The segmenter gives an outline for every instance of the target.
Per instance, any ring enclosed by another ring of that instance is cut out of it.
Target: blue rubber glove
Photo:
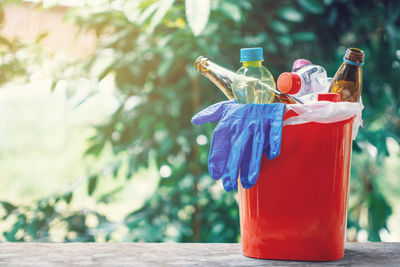
[[[217,180],[222,178],[223,185],[226,191],[230,191],[237,188],[237,179],[240,171],[241,183],[244,188],[250,188],[256,183],[259,173],[262,156],[263,151],[269,160],[278,156],[280,152],[282,131],[283,115],[286,104],[237,104],[234,100],[217,103],[208,107],[197,114],[192,118],[192,123],[197,125],[209,122],[213,123],[219,121],[214,131],[210,152],[208,165],[211,178]]]

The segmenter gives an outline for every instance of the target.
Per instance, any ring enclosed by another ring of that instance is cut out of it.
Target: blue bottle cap
[[[254,48],[242,48],[240,51],[240,62],[249,61],[262,61],[264,60],[263,55],[263,50],[261,47],[258,47]]]

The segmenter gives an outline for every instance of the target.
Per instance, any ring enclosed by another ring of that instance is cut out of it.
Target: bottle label
[[[304,95],[312,93],[316,91],[320,91],[317,89],[321,86],[318,85],[318,81],[319,73],[317,68],[313,67],[314,68],[310,68],[302,75],[304,84],[303,85],[303,91],[302,89],[301,95]]]
[[[344,62],[347,62],[345,63],[357,66],[361,66],[365,63],[359,63],[345,59],[346,58],[343,58]]]

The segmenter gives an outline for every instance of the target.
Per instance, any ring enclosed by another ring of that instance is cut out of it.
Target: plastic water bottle
[[[220,89],[225,95],[229,99],[233,99],[235,98],[233,94],[232,89],[233,80],[235,79],[236,73],[229,70],[213,62],[207,58],[200,55],[195,61],[194,65],[195,69],[206,77]],[[280,92],[275,89],[274,91],[275,95],[274,102],[278,103],[293,104],[303,104],[302,101],[294,97]]]
[[[232,85],[233,93],[237,102],[243,104],[251,103],[258,104],[273,103],[275,95],[274,91],[276,84],[272,75],[269,70],[262,65],[263,57],[263,49],[259,47],[257,48],[242,48],[240,51],[240,60],[243,65],[237,72]]]
[[[322,66],[314,65],[310,64],[302,67],[296,72],[286,72],[281,74],[278,78],[278,88],[282,93],[289,94],[299,97],[309,94],[320,92],[328,92],[329,88],[329,83],[328,83],[326,70]]]
[[[325,91],[320,92],[316,92],[309,94],[301,96],[298,99],[302,101],[304,103],[308,103],[320,101],[319,99],[319,95],[322,94],[326,94],[329,92],[325,90]],[[333,78],[332,77],[328,77],[327,80],[327,86],[329,86],[330,85]]]
[[[312,62],[306,59],[298,59],[294,61],[293,64],[291,72],[295,72],[299,70],[301,68],[307,65],[313,64],[311,63]]]

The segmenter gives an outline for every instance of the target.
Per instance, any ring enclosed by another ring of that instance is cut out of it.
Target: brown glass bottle
[[[226,95],[228,99],[234,99],[232,88],[232,83],[236,74],[235,73],[216,64],[211,61],[207,58],[200,56],[195,61],[194,65],[195,69],[201,73],[210,80]],[[297,100],[291,96],[283,94],[276,90],[274,91],[275,95],[274,102],[278,103],[293,104],[302,103],[301,101]]]
[[[228,99],[234,99],[232,88],[232,84],[235,74],[235,73],[220,66],[212,62],[207,58],[200,56],[195,60],[194,67],[198,71],[210,80],[225,94]]]
[[[364,62],[364,52],[357,48],[347,48],[342,65],[339,68],[331,82],[330,88],[330,92],[340,94],[341,101],[354,102],[359,102],[361,94],[362,86],[362,66]]]

